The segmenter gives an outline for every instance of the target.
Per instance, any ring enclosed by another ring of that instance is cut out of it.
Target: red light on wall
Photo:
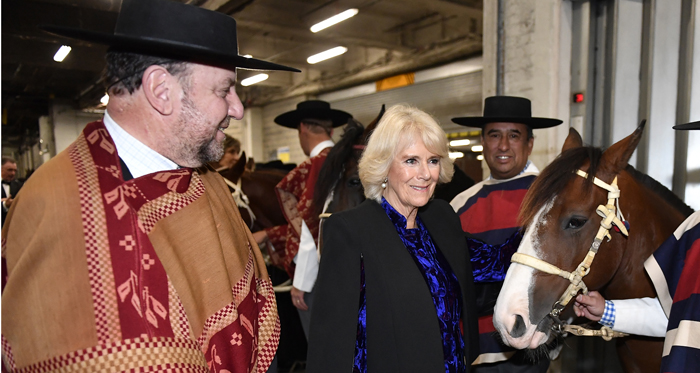
[[[580,103],[584,101],[584,94],[582,93],[577,93],[573,94],[573,102],[576,103]]]

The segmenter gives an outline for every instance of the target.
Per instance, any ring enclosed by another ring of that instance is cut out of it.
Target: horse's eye
[[[572,217],[569,221],[566,227],[566,229],[578,229],[582,227],[587,221],[586,219],[577,217]]]
[[[362,184],[359,178],[352,178],[348,180],[348,185],[352,187],[356,187]]]

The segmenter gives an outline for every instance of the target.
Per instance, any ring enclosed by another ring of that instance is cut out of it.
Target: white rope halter
[[[256,219],[255,215],[250,207],[249,199],[246,194],[242,191],[241,181],[240,177],[236,184],[225,178],[224,180],[229,187],[233,189],[232,196],[236,204],[239,208],[243,208],[247,210],[251,219],[250,228],[252,229]]]
[[[522,264],[544,272],[562,277],[570,281],[570,285],[553,306],[550,314],[559,324],[560,331],[569,331],[576,335],[597,335],[594,333],[585,333],[581,331],[581,327],[566,325],[562,328],[563,323],[559,320],[560,313],[577,294],[580,289],[584,294],[588,294],[588,289],[583,279],[589,272],[593,260],[604,238],[610,241],[612,237],[609,232],[613,225],[617,226],[621,233],[628,237],[628,232],[624,223],[625,219],[619,207],[620,190],[617,185],[617,175],[610,185],[593,176],[594,184],[608,191],[608,201],[606,205],[599,205],[596,211],[603,219],[586,256],[574,271],[568,272],[542,260],[522,253],[516,253],[511,257],[511,262]],[[627,334],[610,331],[598,335],[607,340],[613,337],[623,336]],[[588,173],[577,169],[576,174],[584,178],[588,178]]]

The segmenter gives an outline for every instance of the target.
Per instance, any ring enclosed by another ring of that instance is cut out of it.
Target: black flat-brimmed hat
[[[290,71],[299,72],[298,69],[252,58],[247,58],[238,54],[236,22],[232,17],[210,10],[169,0],[123,0],[114,33],[106,33],[60,26],[41,26],[44,30],[58,35],[106,45],[124,51],[213,65],[230,69],[235,68]]]
[[[692,122],[684,124],[673,126],[673,129],[680,130],[696,130],[700,129],[700,121],[695,121],[697,122]]]
[[[547,128],[555,126],[563,122],[557,119],[532,117],[531,112],[531,101],[527,98],[507,96],[493,96],[485,98],[483,117],[462,117],[452,118],[452,122],[465,126],[483,128],[484,124],[500,122],[519,123],[524,124],[534,129]]]
[[[332,120],[332,127],[338,127],[347,123],[348,119],[352,118],[352,115],[343,111],[331,109],[330,104],[327,102],[319,100],[309,100],[297,103],[297,108],[298,109],[281,114],[274,119],[275,123],[288,128],[298,128],[300,122],[304,119]]]

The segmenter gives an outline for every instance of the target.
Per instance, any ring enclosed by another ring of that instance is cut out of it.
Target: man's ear
[[[163,115],[171,115],[174,109],[175,97],[174,83],[177,82],[177,78],[172,75],[163,66],[153,65],[146,69],[142,77],[142,89],[150,105],[157,111]]]

